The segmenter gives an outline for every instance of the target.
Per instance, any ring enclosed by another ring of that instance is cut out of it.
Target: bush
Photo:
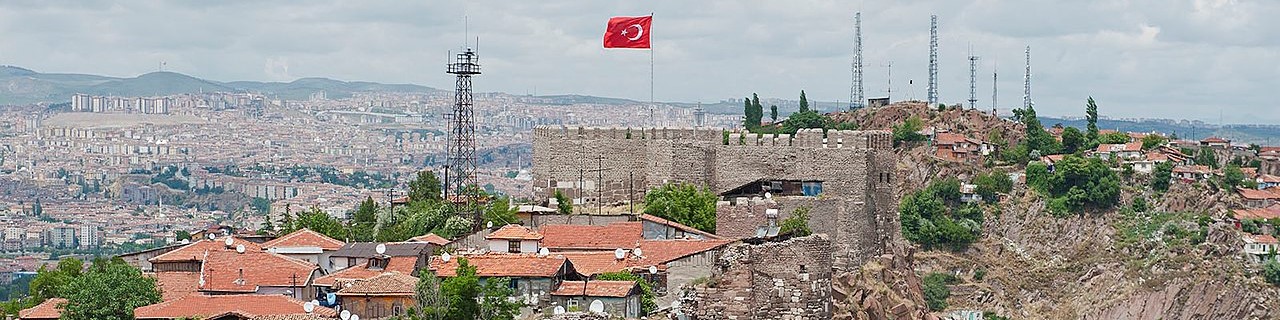
[[[714,233],[716,224],[715,215],[715,204],[718,198],[715,194],[705,188],[698,188],[691,184],[666,184],[645,194],[645,213],[653,215],[708,232]]]
[[[956,250],[961,250],[977,239],[981,233],[981,223],[983,219],[983,210],[975,206],[966,206],[959,208],[948,207],[942,195],[952,196],[952,179],[935,182],[925,189],[905,195],[901,201],[899,208],[902,237],[927,249],[937,246],[944,246]],[[958,184],[953,196],[958,199]]]
[[[950,295],[950,291],[947,285],[955,283],[958,280],[953,276],[949,274],[935,272],[927,275],[923,280],[923,291],[928,308],[932,311],[940,311],[944,309],[948,306],[946,300]],[[1276,274],[1280,277],[1280,271]]]
[[[985,276],[987,271],[986,272],[985,268],[977,268],[974,272],[974,280],[980,281],[984,279]]]
[[[911,142],[926,141],[927,137],[917,132],[923,128],[923,121],[917,116],[910,116],[903,124],[893,126],[892,130],[893,134],[894,144],[897,145],[901,142]]]
[[[1262,274],[1265,280],[1270,283],[1274,285],[1280,285],[1280,263],[1278,263],[1273,259],[1265,263],[1263,267]]]
[[[1000,193],[1009,193],[1012,189],[1012,181],[1006,173],[995,171],[976,176],[972,182],[976,185],[975,192],[982,197],[985,202],[992,203],[998,202]]]
[[[1168,190],[1172,176],[1173,163],[1166,161],[1155,166],[1152,175],[1151,187],[1157,191],[1163,192]]]
[[[1073,213],[1077,213],[1087,208],[1102,209],[1112,208],[1119,202],[1120,188],[1119,178],[1103,160],[1095,158],[1086,159],[1068,154],[1063,160],[1055,163],[1054,172],[1050,173],[1044,165],[1027,165],[1027,183],[1049,198],[1047,205],[1050,212],[1057,216],[1063,216]]]
[[[791,216],[781,222],[780,227],[780,234],[787,234],[793,236],[801,237],[810,235],[811,232],[807,224],[809,219],[808,218],[809,207],[799,207],[794,210]]]

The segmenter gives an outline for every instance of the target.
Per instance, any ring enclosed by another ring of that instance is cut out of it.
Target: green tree
[[[1208,166],[1212,168],[1218,168],[1219,164],[1217,159],[1216,154],[1212,148],[1201,148],[1198,153],[1194,156],[1194,164]]]
[[[573,207],[572,200],[559,190],[555,190],[554,197],[557,201],[557,210],[559,214],[573,214]]]
[[[1277,263],[1273,258],[1264,264],[1262,272],[1263,278],[1268,282],[1274,285],[1280,285],[1280,263]]]
[[[1097,127],[1098,117],[1097,106],[1093,98],[1090,96],[1087,101],[1086,106],[1087,134],[1085,137],[1086,141],[1092,142],[1098,140],[1099,132],[1098,125]]]
[[[805,112],[810,111],[810,106],[808,101],[804,90],[802,90],[800,94],[799,107],[799,112]]]
[[[913,115],[900,125],[893,125],[892,132],[895,145],[901,142],[914,142],[927,140],[927,137],[918,132],[923,129],[923,121],[917,116]]]
[[[1148,150],[1156,148],[1165,144],[1168,141],[1164,137],[1158,134],[1148,134],[1142,138],[1142,147],[1144,150]]]
[[[483,218],[485,222],[493,222],[494,225],[503,225],[517,223],[520,221],[517,215],[518,208],[512,207],[510,204],[510,199],[507,197],[499,197],[492,200],[483,212]]]
[[[804,111],[793,113],[782,123],[783,133],[792,134],[796,133],[799,129],[814,128],[823,128],[826,124],[827,118],[817,112],[811,111]]]
[[[714,233],[716,225],[715,214],[715,204],[718,197],[707,188],[698,188],[691,184],[668,183],[647,193],[645,197],[645,213],[660,217],[704,231]]]
[[[261,215],[267,215],[270,211],[271,201],[265,198],[258,197],[254,197],[251,201],[250,205],[253,210],[257,213]]]
[[[791,216],[781,222],[779,226],[780,228],[779,233],[800,237],[807,236],[811,234],[808,224],[809,218],[808,214],[810,210],[810,208],[806,206],[796,208],[792,213]]]
[[[410,309],[408,313],[410,319],[417,320],[434,320],[443,319],[447,314],[450,308],[449,303],[449,299],[442,293],[441,282],[434,272],[426,268],[422,268],[419,272],[418,276],[419,280],[415,287],[415,306]]]
[[[67,301],[61,318],[73,320],[126,319],[134,319],[134,309],[139,307],[161,302],[161,292],[156,288],[156,279],[142,275],[141,271],[118,259],[111,261],[104,260],[100,263],[95,263],[89,271],[68,283],[64,291]]]
[[[331,216],[326,212],[316,207],[314,207],[309,210],[298,213],[292,222],[289,228],[282,229],[282,235],[306,228],[336,239],[348,239],[351,241],[372,241],[373,234],[353,235],[338,219]]]
[[[754,107],[751,102],[750,98],[744,98],[744,114],[743,123],[744,127],[748,130],[752,130],[759,126],[759,121],[753,121],[753,119],[757,119],[754,113]]]
[[[1098,144],[1124,144],[1130,142],[1131,138],[1128,134],[1121,132],[1112,132],[1106,134],[1100,135],[1097,140]]]
[[[1156,165],[1153,171],[1152,176],[1151,185],[1154,190],[1162,192],[1168,190],[1172,176],[1173,163],[1166,161]]]
[[[1088,208],[1102,209],[1114,207],[1119,201],[1120,188],[1118,175],[1104,162],[1097,158],[1083,158],[1071,154],[1054,164],[1054,170],[1051,174],[1043,165],[1027,165],[1027,180],[1029,185],[1050,198],[1047,202],[1051,212],[1055,215],[1060,216]]]
[[[940,311],[946,308],[948,305],[946,300],[950,295],[949,285],[954,283],[959,280],[949,274],[935,272],[927,275],[923,280],[923,291],[928,308],[932,311]]]
[[[998,202],[999,197],[999,193],[1009,193],[1012,189],[1012,181],[1007,173],[994,171],[975,176],[973,182],[975,185],[975,193],[979,194],[985,202],[992,203]]]
[[[1086,140],[1086,138],[1079,130],[1074,127],[1067,127],[1063,130],[1062,137],[1062,152],[1070,154],[1075,153],[1083,148],[1087,145],[1087,141],[1092,141],[1092,139]]]
[[[778,116],[778,107],[775,105],[771,105],[770,108],[770,115],[771,119],[773,122],[777,122]]]
[[[473,319],[488,320],[511,320],[520,314],[520,310],[521,304],[510,299],[514,294],[514,290],[507,285],[511,279],[505,278],[490,278],[485,280],[477,297],[478,303],[478,312]]]
[[[409,192],[408,196],[411,202],[424,201],[441,201],[441,183],[432,170],[423,170],[418,172],[415,179],[409,182]]]
[[[755,93],[753,93],[751,103],[752,116],[755,121],[755,123],[758,128],[763,119],[763,110],[762,106],[759,101],[758,95]]]
[[[1223,172],[1223,184],[1226,188],[1230,190],[1234,190],[1238,186],[1240,186],[1245,183],[1246,178],[1244,174],[1241,169],[1237,166],[1233,165],[1228,165]]]
[[[191,233],[185,230],[179,230],[175,232],[175,240],[178,241],[187,240],[191,240]],[[269,224],[269,219],[268,222]]]
[[[441,294],[448,300],[449,309],[445,314],[445,319],[452,320],[474,320],[480,313],[480,308],[478,298],[480,294],[481,288],[476,272],[476,267],[469,264],[466,258],[459,257],[455,276],[443,280],[440,285]]]
[[[53,297],[65,297],[66,289],[66,285],[81,275],[83,268],[83,262],[75,258],[67,258],[59,261],[54,269],[47,269],[43,265],[37,272],[37,274],[29,284],[30,296],[34,298],[36,304]]]
[[[646,315],[656,309],[657,305],[654,298],[655,294],[651,283],[636,275],[626,272],[608,272],[597,275],[593,280],[620,281],[633,281],[639,284],[641,288],[641,315]]]

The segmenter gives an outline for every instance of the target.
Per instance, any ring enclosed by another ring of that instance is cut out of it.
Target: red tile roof
[[[532,231],[530,228],[519,225],[511,224],[504,226],[485,237],[487,239],[518,240],[537,240],[544,239],[542,235]]]
[[[642,214],[639,218],[646,221],[675,228],[688,233],[692,233],[700,235],[705,239],[722,239],[722,237],[685,225],[672,221],[664,219],[663,218],[648,214]]]
[[[149,259],[153,263],[194,261],[202,261],[206,253],[219,252],[235,252],[235,245],[244,245],[248,252],[262,251],[262,247],[258,244],[238,238],[234,238],[232,247],[228,249],[225,245],[225,237],[214,240],[200,240],[192,243],[185,246]]]
[[[350,286],[342,289],[335,294],[341,296],[348,295],[371,296],[412,296],[416,293],[416,288],[419,278],[395,272],[387,272],[365,280],[355,282]]]
[[[343,247],[346,243],[305,228],[264,243],[260,246],[266,248],[299,247],[317,247],[327,251],[334,251]]]
[[[1207,166],[1199,165],[1191,165],[1189,166],[1177,166],[1173,168],[1172,172],[1177,173],[1192,173],[1207,174],[1212,173],[1212,169]]]
[[[1275,244],[1280,243],[1277,239],[1270,235],[1246,235],[1245,238],[1251,240],[1255,243],[1268,244]]]
[[[282,295],[263,295],[250,294],[246,295],[192,295],[134,309],[135,318],[143,319],[202,318],[232,312],[237,314],[251,316],[266,315],[307,314],[303,308],[304,302],[292,299]],[[313,314],[331,317],[337,314],[334,310],[324,307],[316,306]]]
[[[615,252],[611,251],[571,252],[556,253],[569,259],[578,273],[587,276],[592,276],[603,273],[616,272],[624,271],[633,266],[631,259],[616,259]]]
[[[37,305],[27,309],[20,310],[18,314],[20,319],[60,319],[62,308],[57,305],[66,303],[68,300],[61,298],[50,298]]]
[[[157,281],[157,286],[162,294],[162,300],[171,300],[193,294],[198,292],[199,286],[200,273],[196,272],[190,272],[166,271],[153,274]]]
[[[396,272],[409,275],[414,274],[417,258],[413,256],[402,256],[398,257],[391,257],[386,268],[376,270],[368,268],[368,264],[352,266],[322,277],[316,279],[312,285],[331,287],[346,282],[369,279],[385,272]]]
[[[1130,142],[1132,143],[1118,144],[1101,144],[1096,148],[1096,152],[1101,153],[1124,152],[1132,152],[1141,151],[1142,143],[1140,142]]]
[[[1209,143],[1229,143],[1229,141],[1222,138],[1216,137],[1210,137],[1200,141],[1200,142],[1208,144]]]
[[[1260,182],[1265,183],[1280,183],[1280,176],[1278,176],[1267,174],[1263,174],[1258,176],[1258,178]]]
[[[1244,198],[1250,200],[1261,200],[1276,199],[1280,199],[1280,195],[1267,190],[1259,190],[1247,188],[1238,187],[1237,192]]]
[[[317,265],[300,260],[277,254],[259,251],[248,251],[244,254],[221,252],[211,252],[203,264],[201,272],[205,284],[199,287],[201,291],[227,292],[256,292],[259,286],[274,286],[278,287],[293,286],[308,286],[315,271],[319,269]]]
[[[1274,206],[1266,208],[1246,209],[1241,209],[1233,210],[1233,214],[1236,219],[1267,219],[1280,218],[1280,207]]]
[[[411,238],[410,237],[409,241],[423,242],[434,244],[438,246],[444,246],[452,242],[450,240],[440,236],[433,233],[428,233],[428,234]]]
[[[552,277],[564,271],[569,264],[567,258],[561,255],[552,255],[544,257],[528,254],[487,253],[487,254],[466,255],[460,258],[466,258],[469,264],[477,268],[477,275],[481,277]],[[431,268],[439,277],[455,277],[460,259],[456,257],[445,262],[438,258],[432,259]]]
[[[635,292],[638,285],[635,281],[610,281],[598,280],[596,281],[565,281],[550,295],[561,296],[578,296],[599,297],[626,297]]]
[[[629,249],[634,248],[639,241],[643,240],[643,224],[639,222],[616,222],[606,225],[547,225],[540,228],[540,232],[544,237],[539,246],[551,249],[610,250],[621,248]]]

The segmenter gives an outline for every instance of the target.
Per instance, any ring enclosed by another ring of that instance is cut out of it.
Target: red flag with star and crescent
[[[651,48],[650,43],[650,28],[652,20],[652,16],[644,16],[640,17],[614,17],[609,20],[603,40],[604,48]]]

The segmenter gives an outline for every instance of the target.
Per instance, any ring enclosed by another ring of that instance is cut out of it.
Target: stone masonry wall
[[[825,235],[817,234],[811,236],[761,244],[739,244],[726,247],[714,267],[710,281],[707,285],[690,288],[682,297],[678,312],[695,319],[828,319],[832,317],[831,305],[832,280],[830,241]]]

